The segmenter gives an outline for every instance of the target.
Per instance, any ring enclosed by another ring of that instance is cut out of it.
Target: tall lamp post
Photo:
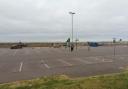
[[[73,36],[73,17],[75,13],[73,12],[69,12],[70,15],[71,13],[72,21],[72,45],[73,43],[73,39],[74,41]]]

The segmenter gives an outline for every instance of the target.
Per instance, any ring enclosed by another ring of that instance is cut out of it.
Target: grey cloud
[[[1,37],[0,42],[1,40],[6,38],[7,41],[15,41],[19,39],[27,41],[31,40],[36,41],[48,41],[46,40],[55,41],[53,40],[63,41],[71,35],[71,17],[68,13],[69,11],[73,11],[77,13],[75,14],[74,19],[74,37],[77,38],[77,37],[83,41],[90,40],[109,40],[114,37],[117,37],[126,38],[128,30],[128,14],[127,10],[128,6],[127,5],[128,1],[126,0],[0,0],[0,35]]]

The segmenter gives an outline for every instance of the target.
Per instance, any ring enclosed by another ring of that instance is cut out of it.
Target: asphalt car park
[[[128,54],[127,56],[128,51],[128,47],[126,46],[117,46],[116,49],[116,54],[114,57],[114,48],[111,46],[106,47],[102,46],[98,47],[91,48],[93,47],[91,47],[89,52],[87,47],[78,47],[78,49],[71,52],[70,51],[68,48],[45,48],[35,47],[33,48],[29,47],[21,49],[14,49],[4,48],[0,48],[0,83],[15,81],[30,79],[39,77],[44,76],[59,75],[63,74],[67,75],[71,77],[77,77],[90,76],[103,74],[116,73],[121,71],[128,67]]]

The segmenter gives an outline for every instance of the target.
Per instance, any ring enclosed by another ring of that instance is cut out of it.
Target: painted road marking
[[[69,66],[73,66],[74,65],[70,63],[61,59],[59,59],[57,60]]]
[[[84,60],[80,58],[73,58],[76,60],[86,64],[91,64],[93,63],[86,60]]]
[[[119,67],[120,70],[123,70],[125,68],[123,67]]]
[[[23,67],[23,62],[21,62],[20,65],[19,72],[21,72]]]
[[[49,69],[51,69],[49,68],[51,67],[46,64],[44,64],[45,67]]]
[[[87,58],[95,60],[99,62],[112,62],[114,61],[107,58],[105,59],[104,57],[100,56],[96,56],[94,57],[85,57]]]
[[[13,55],[14,57],[17,53],[17,50],[15,50]]]
[[[41,64],[42,64],[48,69],[50,69],[50,66],[47,64],[46,64],[44,60],[41,60]]]
[[[126,58],[124,57],[119,57],[119,60],[124,60]]]
[[[107,58],[101,57],[97,57],[94,59],[100,62],[113,62],[113,60]]]
[[[102,61],[103,62],[113,62],[113,60],[107,60],[103,58]]]

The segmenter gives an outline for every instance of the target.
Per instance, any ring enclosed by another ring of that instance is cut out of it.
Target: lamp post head
[[[73,14],[72,15],[76,13],[72,12],[69,12],[69,14]]]

